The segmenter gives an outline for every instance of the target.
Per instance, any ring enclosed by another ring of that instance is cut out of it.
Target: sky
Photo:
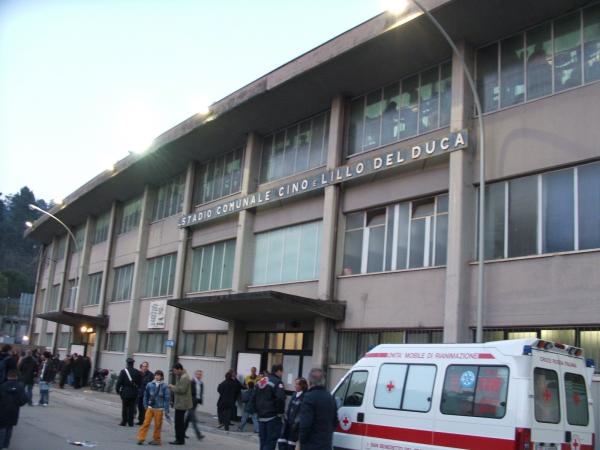
[[[223,0],[219,2],[204,0],[0,0],[0,192],[5,196],[28,186],[38,198],[57,202],[129,153],[148,147],[152,139],[213,103],[296,57],[382,12],[382,0],[245,0]]]

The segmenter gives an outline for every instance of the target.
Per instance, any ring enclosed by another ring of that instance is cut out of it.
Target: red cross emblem
[[[578,393],[574,393],[573,397],[573,401],[577,407],[581,402],[581,398],[579,394]]]
[[[547,402],[551,401],[552,397],[552,395],[549,389],[544,389],[543,396],[544,401]]]
[[[392,391],[395,387],[394,383],[392,382],[394,381],[389,381],[389,382],[386,386],[387,391],[390,393],[392,392]]]
[[[580,440],[578,436],[574,436],[573,440],[571,444],[571,448],[575,450],[579,450],[581,446],[581,444]]]
[[[340,423],[340,427],[343,429],[341,430],[348,431],[351,427],[352,423],[349,418],[348,416],[344,416],[341,420]]]

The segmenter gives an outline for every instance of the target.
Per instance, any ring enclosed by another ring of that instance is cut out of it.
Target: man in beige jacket
[[[172,391],[174,395],[175,423],[175,433],[176,439],[169,444],[178,445],[185,445],[185,413],[193,407],[191,391],[191,381],[189,376],[183,367],[180,363],[175,363],[173,366],[172,371],[176,378],[175,385],[170,384],[169,387]]]

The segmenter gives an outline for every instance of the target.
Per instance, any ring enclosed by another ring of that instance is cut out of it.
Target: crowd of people
[[[260,450],[312,450],[331,449],[333,433],[337,425],[336,402],[325,386],[325,374],[320,368],[311,369],[308,380],[301,377],[295,380],[294,389],[288,400],[282,379],[284,366],[275,363],[269,371],[258,373],[256,367],[252,367],[249,375],[240,376],[231,368],[217,388],[219,396],[217,404],[218,427],[230,432],[232,421],[240,420],[237,431],[244,431],[247,424],[251,421],[255,433],[259,434]],[[185,445],[186,432],[190,425],[200,441],[204,436],[199,429],[196,417],[197,406],[203,404],[205,391],[202,370],[196,370],[191,377],[180,363],[173,364],[170,384],[161,370],[151,371],[148,362],[144,361],[136,368],[133,358],[127,358],[125,368],[120,371],[115,388],[122,401],[122,412],[120,425],[133,427],[136,423],[139,427],[136,438],[138,444],[143,445],[153,423],[155,425],[148,445],[161,445],[161,430],[163,421],[171,422],[170,410],[174,410],[175,439],[171,445]],[[58,375],[60,389],[69,384],[77,389],[88,384],[91,365],[88,357],[74,354],[61,359],[36,349],[17,352],[9,345],[4,345],[0,353],[0,407],[5,413],[0,415],[0,450],[8,447],[13,427],[17,424],[20,407],[26,404],[33,406],[33,386],[37,379],[39,387],[39,405],[48,406],[50,387]],[[241,418],[237,416],[238,405],[242,412]]]

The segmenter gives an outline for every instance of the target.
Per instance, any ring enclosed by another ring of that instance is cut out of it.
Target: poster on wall
[[[151,329],[161,328],[165,328],[166,308],[166,300],[157,300],[150,303],[148,319],[148,328]]]

